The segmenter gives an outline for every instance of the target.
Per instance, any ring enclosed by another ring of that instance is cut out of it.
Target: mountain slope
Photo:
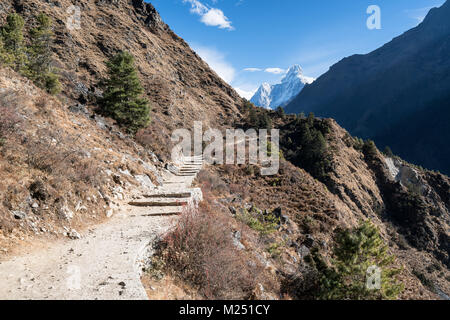
[[[72,16],[66,11],[74,2],[67,0],[61,0],[56,3],[39,0],[2,0],[3,7],[10,9],[0,14],[0,22],[4,21],[7,13],[15,11],[24,16],[27,24],[31,22],[37,11],[43,11],[55,20],[54,27],[57,38],[54,48],[56,55],[56,65],[59,69],[62,79],[64,93],[71,99],[72,103],[80,102],[89,105],[98,93],[98,82],[106,73],[105,61],[115,53],[125,49],[134,55],[144,89],[151,103],[151,111],[152,124],[144,134],[162,147],[169,145],[169,136],[175,127],[188,127],[194,120],[202,119],[205,126],[217,126],[232,122],[234,118],[239,117],[238,107],[241,103],[241,97],[227,84],[180,38],[164,23],[152,4],[139,0],[108,0],[100,1],[82,0],[75,2],[81,11],[81,29],[68,30],[66,23]],[[167,148],[158,154],[164,157],[168,152]]]
[[[395,153],[410,161],[415,162],[431,169],[438,169],[450,173],[450,157],[440,147],[448,141],[450,134],[448,126],[440,121],[445,114],[435,113],[435,109],[447,109],[438,105],[448,106],[448,94],[450,90],[450,4],[448,0],[442,7],[432,9],[422,23],[378,49],[366,55],[356,55],[343,59],[311,85],[305,87],[299,95],[286,107],[286,111],[292,113],[313,112],[317,115],[334,118],[354,135],[364,138],[374,138],[381,147],[389,145]],[[429,131],[431,124],[438,125]]]
[[[286,76],[282,80],[280,84],[271,85],[267,83],[262,84],[250,101],[258,106],[266,108],[275,109],[280,106],[284,106],[291,101],[292,98],[299,94],[306,84],[313,83],[314,79],[303,75],[303,72],[300,66],[295,65],[288,69]]]

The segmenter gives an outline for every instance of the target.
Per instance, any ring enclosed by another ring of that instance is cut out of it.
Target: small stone
[[[81,239],[81,235],[74,229],[72,229],[68,234],[67,232],[68,237],[73,240]]]
[[[20,220],[25,219],[27,216],[28,215],[24,212],[20,211],[13,211],[12,213],[15,219]]]

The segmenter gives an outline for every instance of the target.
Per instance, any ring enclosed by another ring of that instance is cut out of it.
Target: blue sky
[[[160,13],[164,21],[180,36],[226,81],[247,97],[263,82],[276,83],[281,80],[284,71],[292,65],[299,64],[307,76],[317,77],[327,71],[330,66],[349,55],[367,53],[375,49],[411,28],[417,26],[431,8],[443,5],[443,0],[277,0],[153,0],[151,2]],[[381,29],[369,30],[366,23],[369,16],[366,9],[371,5],[378,5],[381,13]]]

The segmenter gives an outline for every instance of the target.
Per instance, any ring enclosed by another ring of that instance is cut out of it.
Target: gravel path
[[[165,233],[175,220],[172,214],[181,213],[182,207],[175,204],[178,200],[192,204],[201,200],[201,191],[190,188],[193,180],[201,167],[200,158],[185,160],[178,172],[167,174],[164,179],[164,186],[156,190],[154,194],[144,195],[138,201],[160,202],[160,205],[140,206],[125,204],[121,207],[120,212],[112,217],[109,221],[91,230],[80,239],[56,243],[47,250],[42,250],[16,257],[6,262],[0,262],[0,299],[70,299],[79,300],[84,299],[93,300],[98,299],[105,300],[128,299],[143,300],[148,298],[140,280],[142,261],[149,245],[156,237]],[[188,198],[184,198],[188,194],[192,195]],[[188,175],[182,171],[189,171]]]

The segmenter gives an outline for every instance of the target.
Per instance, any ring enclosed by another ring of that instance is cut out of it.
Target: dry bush
[[[228,184],[221,179],[216,173],[214,173],[204,170],[203,170],[198,173],[197,180],[202,187],[202,189],[208,192],[211,192],[218,195],[221,195],[230,191]]]
[[[33,138],[24,141],[26,155],[25,160],[29,167],[36,169],[51,175],[56,186],[66,186],[66,182],[83,183],[87,185],[96,186],[102,185],[101,172],[97,164],[92,160],[83,158],[78,151],[79,137],[68,136],[58,131],[51,131],[47,129],[40,129]]]
[[[232,237],[232,229],[224,216],[212,213],[208,207],[204,205],[198,210],[186,210],[180,218],[175,228],[164,237],[161,243],[160,253],[166,267],[180,277],[184,281],[195,287],[208,299],[242,299],[249,298],[256,285],[258,277],[261,271],[258,266],[249,266],[242,252],[235,247]]]
[[[47,129],[42,129],[37,132],[35,137],[29,139],[25,139],[24,143],[26,150],[26,162],[30,167],[49,173],[60,173],[67,172],[68,166],[71,167],[77,162],[78,158],[75,153],[75,151],[71,146],[75,145],[76,141],[70,137],[65,136],[59,131],[51,131]]]
[[[3,232],[4,235],[6,235],[10,233],[14,230],[14,226],[15,224],[13,219],[10,213],[0,208],[0,232]]]
[[[0,96],[0,144],[2,139],[4,139],[12,135],[17,133],[20,129],[20,125],[22,121],[17,111],[17,106],[14,100],[14,96],[10,93],[2,93]]]
[[[74,169],[74,174],[72,175],[72,179],[75,183],[81,181],[89,185],[96,186],[101,186],[103,181],[101,179],[101,173],[100,169],[93,161],[87,160],[83,161],[83,160],[76,163]]]
[[[136,141],[142,145],[142,146],[151,150],[162,160],[165,161],[169,160],[171,155],[172,149],[174,145],[170,138],[171,132],[159,121],[152,121],[149,127],[138,131],[135,136]]]

